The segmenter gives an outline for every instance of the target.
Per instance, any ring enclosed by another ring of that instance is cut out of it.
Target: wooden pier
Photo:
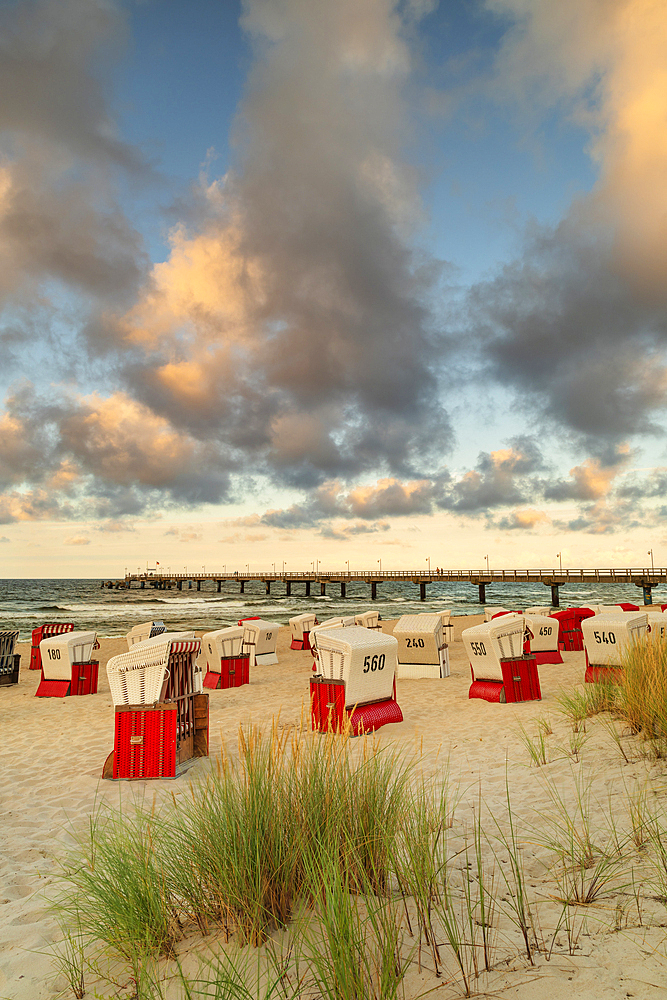
[[[435,583],[469,583],[478,588],[480,604],[486,603],[486,587],[511,583],[540,583],[551,589],[551,605],[559,607],[559,588],[568,584],[627,584],[642,588],[644,604],[652,604],[652,588],[667,583],[667,569],[652,568],[576,569],[446,570],[314,571],[309,572],[243,571],[225,572],[173,573],[168,570],[150,570],[136,574],[128,573],[122,579],[102,581],[102,588],[116,589],[153,588],[158,590],[177,589],[216,590],[220,594],[223,583],[237,583],[241,594],[245,593],[245,583],[258,582],[265,584],[265,594],[270,594],[272,584],[283,584],[285,596],[292,596],[293,588],[303,588],[302,596],[310,597],[313,584],[322,596],[326,595],[326,586],[340,586],[340,598],[346,598],[346,586],[351,583],[365,583],[371,587],[370,599],[376,600],[378,586],[385,582],[404,581],[419,586],[421,601],[426,600],[426,586]]]

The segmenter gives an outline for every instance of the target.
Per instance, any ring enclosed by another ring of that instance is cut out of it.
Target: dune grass
[[[663,749],[667,749],[667,640],[649,635],[644,640],[633,645],[623,656],[623,682],[620,686],[616,711],[630,727],[632,732],[659,744]]]
[[[523,961],[533,963],[537,949],[549,956],[562,926],[572,952],[584,924],[570,907],[595,907],[636,881],[633,856],[649,871],[652,892],[667,899],[667,840],[664,818],[646,793],[627,793],[619,819],[609,802],[602,811],[584,780],[573,768],[574,789],[539,780],[546,768],[533,773],[542,790],[549,792],[549,807],[532,829],[514,811],[507,772],[504,803],[489,810],[480,791],[474,806],[459,807],[461,792],[443,770],[424,776],[418,759],[372,740],[280,730],[277,725],[266,736],[253,728],[240,730],[236,753],[225,752],[202,779],[191,784],[186,794],[165,799],[160,808],[136,804],[124,809],[97,809],[88,832],[65,861],[57,907],[64,927],[75,928],[60,944],[60,969],[75,996],[85,992],[84,972],[102,976],[99,955],[107,955],[107,979],[119,995],[158,998],[166,995],[165,976],[172,978],[172,996],[269,1000],[273,997],[346,1000],[399,1000],[411,969],[430,974],[447,989],[468,997],[480,990],[485,976],[523,951]],[[193,933],[209,956],[187,976],[178,962]],[[545,900],[561,902],[550,931],[535,930],[536,908]],[[538,849],[543,867],[539,890],[525,863]],[[600,811],[610,818],[601,833]]]

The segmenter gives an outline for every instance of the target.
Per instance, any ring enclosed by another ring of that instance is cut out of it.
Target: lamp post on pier
[[[560,552],[558,553],[557,554],[557,558],[559,558],[559,565],[560,571],[562,574],[562,553]]]
[[[647,555],[648,553],[651,557],[651,571],[653,575],[654,573],[654,562],[653,549],[650,550],[648,550]]]

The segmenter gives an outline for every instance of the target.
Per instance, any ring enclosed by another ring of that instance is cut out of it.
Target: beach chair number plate
[[[614,632],[607,633],[603,631],[602,633],[594,630],[594,636],[596,643],[601,644],[616,644],[616,640]]]
[[[553,627],[550,626],[546,627],[540,627],[539,635],[542,636],[548,636],[552,635],[552,628]]]
[[[407,648],[424,648],[425,643],[423,638],[412,638],[408,637],[406,641],[407,645]]]
[[[49,648],[48,651],[50,659],[61,659],[61,651],[58,649],[53,649]]]
[[[364,664],[363,673],[372,672],[384,669],[385,663],[385,654],[380,654],[379,656],[376,654],[371,657],[367,655],[364,660]]]
[[[474,655],[478,656],[482,656],[486,655],[486,650],[484,642],[470,642],[471,648]]]

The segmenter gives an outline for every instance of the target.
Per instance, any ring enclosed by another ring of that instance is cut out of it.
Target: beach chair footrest
[[[349,731],[350,735],[355,736],[374,731],[387,724],[403,721],[402,711],[394,698],[350,708],[345,707],[345,682],[321,678],[314,678],[310,681],[312,730],[319,732],[338,732]]]
[[[499,680],[485,679],[478,679],[472,681],[469,691],[468,699],[478,698],[493,703],[505,703],[505,695],[503,682]]]
[[[601,683],[620,684],[622,680],[622,669],[615,666],[600,665],[588,664],[585,673],[585,683]]]
[[[561,650],[543,650],[539,651],[535,651],[531,654],[535,657],[537,665],[546,664],[557,664],[564,663],[560,651]]]
[[[71,680],[47,680],[42,678],[35,694],[36,697],[65,697],[70,695]]]

